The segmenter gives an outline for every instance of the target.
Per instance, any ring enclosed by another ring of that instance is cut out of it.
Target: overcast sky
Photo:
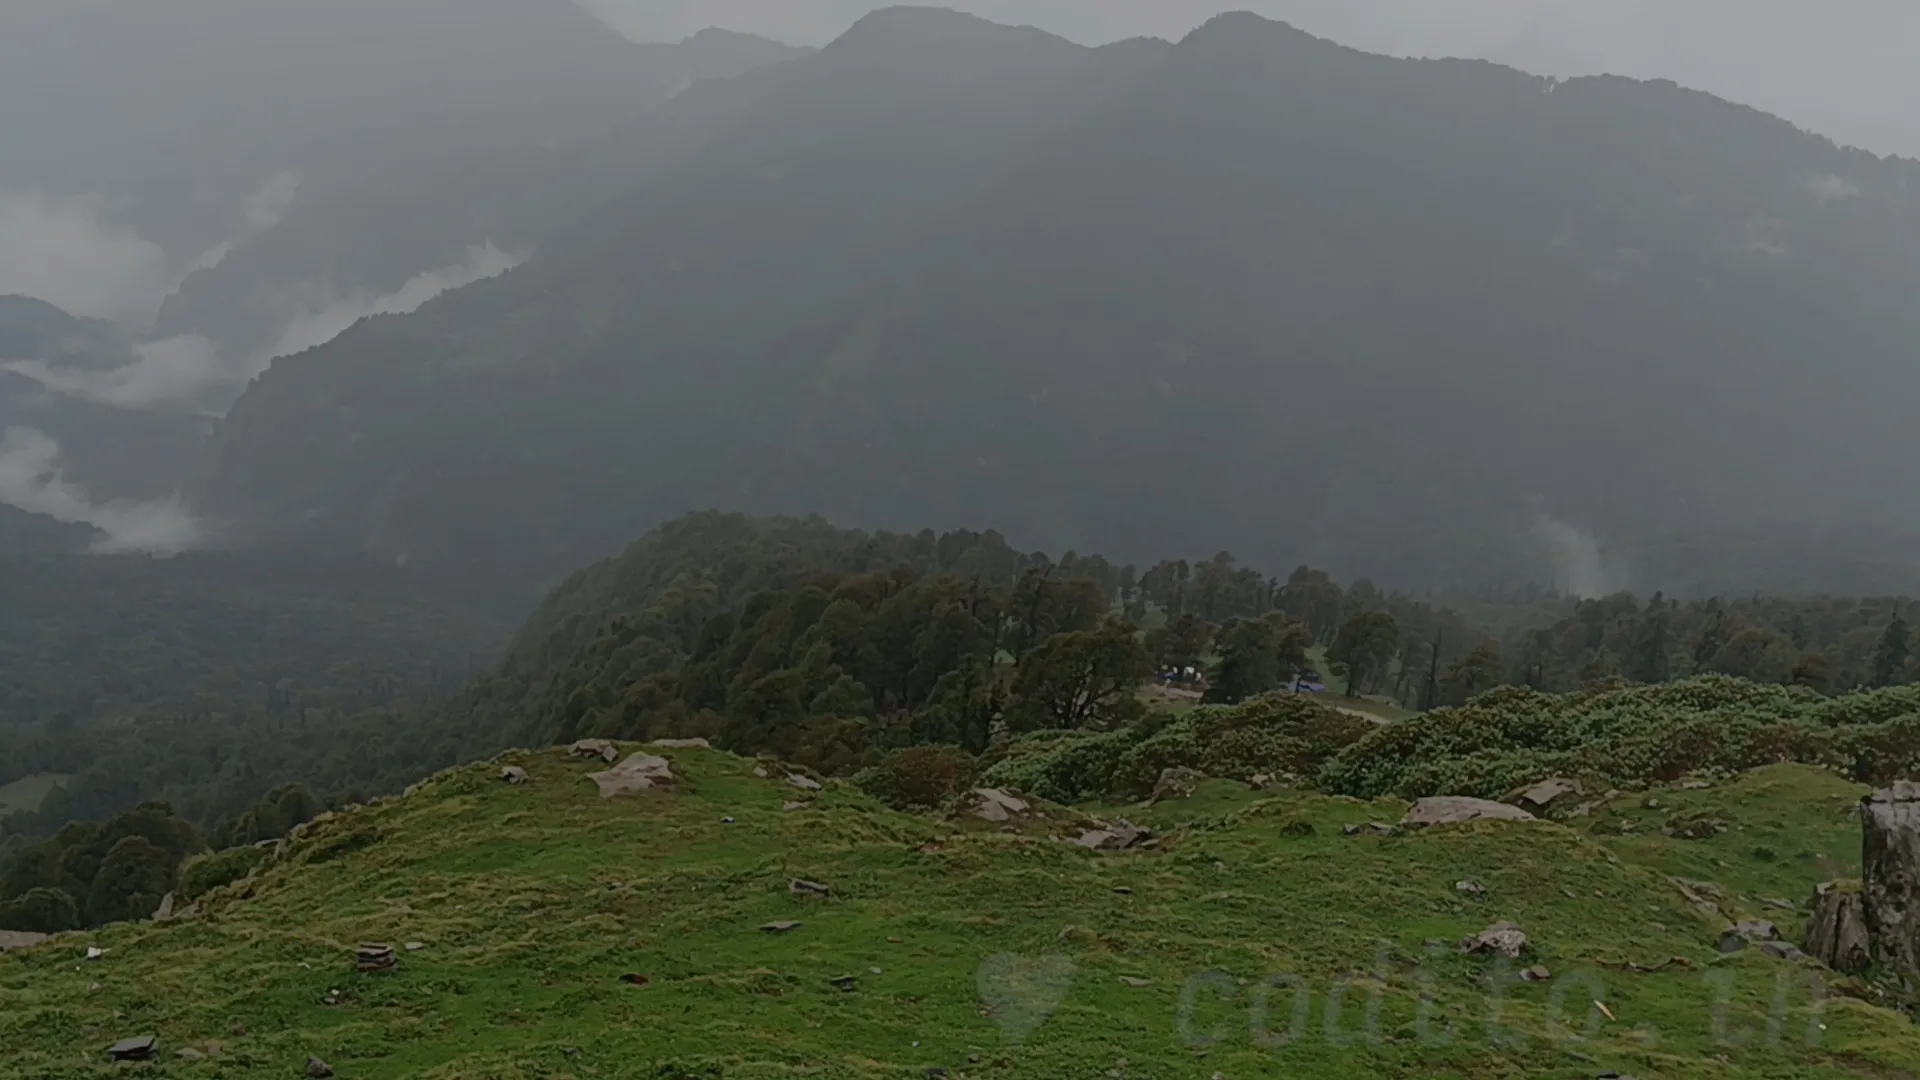
[[[1846,144],[1920,159],[1920,0],[1238,0],[951,0],[942,4],[1003,22],[1035,25],[1089,45],[1141,34],[1176,39],[1220,10],[1253,10],[1357,47],[1396,54],[1469,56],[1497,60],[1542,74],[1569,75],[1609,72],[1645,78],[1667,78],[1778,114]],[[645,40],[677,39],[708,25],[745,30],[795,43],[824,44],[877,4],[874,0],[582,0],[631,36]]]

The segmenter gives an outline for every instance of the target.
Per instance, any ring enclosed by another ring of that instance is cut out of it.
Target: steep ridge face
[[[1543,514],[1628,537],[1680,526],[1764,527],[1788,515],[1880,524],[1912,515],[1882,497],[1913,438],[1903,418],[1920,315],[1903,299],[1920,280],[1912,164],[1849,151],[1756,112],[1669,85],[1605,78],[1558,83],[1485,63],[1371,57],[1248,15],[1219,17],[1177,46],[1135,41],[1096,51],[962,17],[910,10],[877,13],[827,50],[676,103],[700,148],[548,245],[532,264],[399,319],[378,320],[267,373],[233,411],[197,491],[203,508],[259,536],[289,532],[461,568],[488,582],[550,581],[662,519],[694,507],[823,512],[849,525],[1003,522],[1016,543],[1058,550],[1093,542],[1126,559],[1221,542],[1262,564],[1316,564],[1436,585],[1499,577]]]
[[[549,243],[542,257],[505,277],[450,294],[409,318],[365,322],[326,347],[275,364],[236,405],[218,437],[201,501],[213,514],[271,529],[304,517],[303,531],[424,561],[453,557],[486,578],[553,583],[563,572],[614,550],[678,507],[712,502],[714,484],[738,486],[758,449],[739,429],[771,383],[761,365],[795,329],[836,317],[885,277],[892,252],[916,230],[964,203],[1038,138],[1133,75],[1142,65],[1051,38],[1037,55],[1028,34],[941,13],[909,13],[919,32],[959,38],[947,65],[913,65],[865,43],[866,29],[817,55],[687,92],[659,117],[694,148],[686,160]]]

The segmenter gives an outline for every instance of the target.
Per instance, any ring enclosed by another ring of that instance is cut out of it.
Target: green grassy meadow
[[[812,796],[745,760],[706,750],[670,750],[678,788],[609,800],[559,751],[506,755],[532,773],[526,787],[499,782],[497,764],[444,773],[404,797],[323,820],[252,879],[215,893],[193,920],[113,926],[0,957],[0,1039],[8,1078],[299,1076],[310,1053],[348,1080],[663,1077],[951,1077],[1594,1077],[1610,1071],[1647,1078],[1888,1077],[1920,1069],[1920,1037],[1905,1017],[1832,991],[1818,970],[1758,953],[1718,954],[1719,921],[1698,910],[1669,878],[1718,882],[1733,907],[1778,894],[1801,905],[1831,864],[1858,857],[1858,830],[1842,815],[1859,791],[1814,770],[1781,766],[1714,788],[1651,795],[1725,820],[1729,830],[1703,842],[1666,838],[1639,792],[1571,825],[1484,823],[1398,836],[1343,836],[1341,825],[1397,821],[1404,806],[1206,781],[1191,799],[1104,810],[1165,831],[1155,848],[1099,855],[1064,842],[1069,814],[1001,826],[897,814],[837,783]],[[1533,950],[1515,964],[1461,955],[1458,940],[1504,918],[1524,928]],[[103,1052],[117,1038],[150,1032],[162,1041],[153,1063],[116,1067]],[[363,940],[401,949],[398,972],[357,973],[351,952]],[[829,885],[825,899],[790,892],[794,878]],[[761,930],[778,919],[801,923],[782,935]],[[1551,977],[1527,983],[1519,972],[1538,964]],[[1768,915],[1797,934],[1792,913]]]

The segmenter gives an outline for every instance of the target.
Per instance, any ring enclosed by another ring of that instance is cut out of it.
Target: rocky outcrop
[[[598,757],[610,765],[618,759],[619,750],[611,741],[603,739],[584,739],[573,743],[569,749],[570,756],[585,758]]]
[[[1497,922],[1480,933],[1461,940],[1460,951],[1467,955],[1491,955],[1496,954],[1510,958],[1518,958],[1530,947],[1527,935],[1513,922]]]
[[[1511,792],[1504,801],[1520,808],[1535,816],[1542,817],[1557,809],[1569,809],[1584,796],[1584,787],[1577,781],[1555,777]]]
[[[1152,794],[1154,800],[1169,798],[1187,798],[1193,795],[1199,781],[1205,779],[1205,775],[1197,770],[1181,766],[1163,769],[1158,778]]]
[[[1103,828],[1085,830],[1071,842],[1077,845],[1090,850],[1109,852],[1122,851],[1136,847],[1152,839],[1153,835],[1151,831],[1122,820]]]
[[[969,792],[964,801],[965,812],[982,820],[998,823],[1005,822],[1016,816],[1021,816],[1030,812],[1032,806],[1028,801],[1003,790],[991,788],[980,788]]]
[[[0,953],[21,949],[31,948],[49,939],[47,934],[9,931],[0,930]]]
[[[1455,824],[1476,820],[1507,820],[1530,821],[1536,820],[1533,814],[1514,806],[1482,799],[1462,797],[1430,797],[1421,799],[1414,803],[1401,822],[1402,826],[1414,828],[1436,825]]]
[[[612,769],[587,775],[599,786],[601,796],[607,798],[642,791],[672,783],[674,779],[669,762],[665,759],[644,753],[635,753]]]
[[[1874,960],[1892,971],[1911,976],[1920,976],[1920,784],[1901,780],[1888,789],[1874,793],[1861,803],[1864,920]]]
[[[1803,946],[1806,952],[1833,970],[1851,974],[1863,973],[1872,963],[1872,954],[1865,913],[1864,896],[1859,890],[1827,882],[1816,889]]]

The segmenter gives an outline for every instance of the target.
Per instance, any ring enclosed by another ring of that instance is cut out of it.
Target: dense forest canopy
[[[171,560],[22,556],[0,562],[0,675],[0,783],[62,776],[42,808],[3,819],[7,833],[46,836],[71,818],[99,820],[154,799],[209,831],[283,784],[302,784],[323,799],[391,791],[432,770],[517,747],[587,736],[704,737],[741,752],[775,752],[828,771],[856,771],[903,747],[951,745],[986,754],[999,736],[1039,730],[1122,728],[1169,699],[1139,693],[1146,684],[1173,684],[1189,700],[1236,704],[1307,679],[1382,715],[1461,703],[1504,684],[1562,693],[1614,680],[1645,684],[1722,674],[1830,695],[1915,682],[1920,670],[1908,599],[1738,599],[1685,602],[1623,595],[1582,602],[1540,588],[1418,597],[1300,566],[1284,575],[1263,573],[1227,553],[1136,567],[1089,554],[1020,552],[996,532],[891,534],[839,529],[820,518],[760,519],[710,512],[678,519],[565,582],[508,638],[498,617],[457,604],[406,571],[357,564],[196,555]]]

